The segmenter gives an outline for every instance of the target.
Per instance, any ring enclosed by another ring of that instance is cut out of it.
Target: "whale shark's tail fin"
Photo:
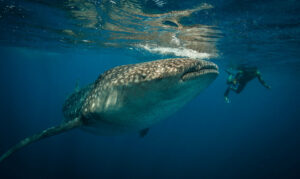
[[[39,133],[32,136],[26,138],[22,140],[18,143],[16,144],[12,147],[0,157],[0,163],[5,159],[9,157],[12,154],[22,148],[36,141],[40,140],[44,138],[53,136],[64,132],[69,130],[73,129],[82,125],[82,120],[79,118],[75,118],[75,119],[61,124],[61,125],[48,128]]]

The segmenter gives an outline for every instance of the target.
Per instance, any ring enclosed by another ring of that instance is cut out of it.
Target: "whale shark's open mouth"
[[[217,75],[219,74],[218,70],[218,66],[213,63],[211,63],[209,64],[201,67],[197,66],[193,67],[189,69],[184,73],[183,74],[181,77],[182,80],[184,81],[192,79],[205,74],[213,74]]]

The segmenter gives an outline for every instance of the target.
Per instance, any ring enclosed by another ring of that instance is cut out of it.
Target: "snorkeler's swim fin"
[[[5,159],[9,157],[12,154],[22,148],[30,144],[39,140],[59,134],[69,130],[73,129],[82,125],[82,121],[80,118],[76,118],[73,120],[71,120],[60,125],[53,127],[51,127],[39,133],[32,136],[26,138],[22,140],[18,143],[16,144],[12,147],[0,157],[0,163]]]
[[[226,103],[230,103],[231,102],[228,97],[226,97],[224,98]]]

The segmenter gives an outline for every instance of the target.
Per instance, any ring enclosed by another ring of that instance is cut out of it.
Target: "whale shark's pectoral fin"
[[[149,128],[146,128],[142,130],[139,132],[140,137],[142,137],[142,138],[146,136],[148,134],[149,130]]]
[[[26,138],[22,140],[18,143],[16,144],[12,147],[5,153],[1,156],[0,157],[0,163],[5,159],[20,149],[32,143],[42,139],[45,138],[53,136],[67,131],[78,127],[82,126],[82,121],[80,118],[76,118],[74,119],[69,121],[61,124],[57,126],[48,128],[49,129],[44,130],[41,132],[32,136]]]

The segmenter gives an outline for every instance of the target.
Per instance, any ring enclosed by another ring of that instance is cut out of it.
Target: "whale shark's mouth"
[[[181,77],[182,80],[184,81],[192,79],[205,74],[213,74],[217,75],[219,74],[218,70],[218,66],[212,63],[201,67],[197,66],[193,67],[189,69],[184,73],[183,74]]]

